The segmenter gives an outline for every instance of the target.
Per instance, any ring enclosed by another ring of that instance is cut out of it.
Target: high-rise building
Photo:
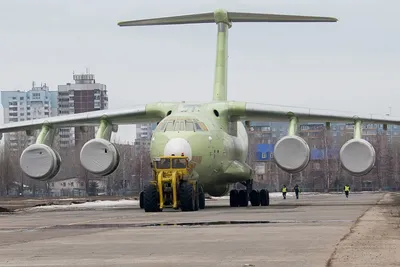
[[[87,73],[85,74],[73,74],[74,84],[68,83],[67,84],[58,86],[58,106],[59,115],[71,114],[108,109],[108,102],[107,89],[105,84],[96,83],[95,76],[96,75]],[[79,127],[73,128],[61,128],[59,132],[60,134],[60,147],[74,146],[78,140],[82,141],[81,131]],[[87,138],[94,138],[95,128],[89,126]]]
[[[149,123],[145,124],[136,124],[136,139],[150,139],[152,135],[152,131],[155,129],[156,125],[157,124],[153,123],[155,124]]]
[[[50,91],[48,86],[45,84],[38,87],[33,83],[31,90],[25,91],[1,91],[1,102],[4,109],[4,123],[16,122],[37,119],[54,116],[57,116],[57,91]],[[26,138],[25,133],[11,133],[5,135],[5,140],[12,150],[17,150],[20,146],[24,147],[33,141],[33,138]]]
[[[142,149],[145,151],[149,151],[152,134],[157,125],[156,123],[147,123],[145,124],[136,124],[136,134],[135,145],[137,149]]]

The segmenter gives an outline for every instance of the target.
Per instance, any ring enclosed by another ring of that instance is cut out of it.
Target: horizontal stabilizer
[[[232,22],[337,22],[337,18],[328,17],[306,16],[291,15],[271,14],[244,13],[230,12],[229,11],[228,15]]]
[[[121,26],[142,26],[161,25],[184,24],[208,23],[215,23],[214,14],[215,13],[203,13],[201,14],[197,14],[177,16],[166,17],[150,19],[146,19],[129,21],[119,22],[118,25]]]
[[[306,16],[288,15],[272,14],[250,13],[232,12],[228,12],[222,9],[219,9],[214,12],[195,14],[176,16],[147,19],[119,22],[118,26],[140,26],[163,25],[186,24],[209,23],[223,23],[230,24],[233,22],[336,22],[337,18],[327,17]]]

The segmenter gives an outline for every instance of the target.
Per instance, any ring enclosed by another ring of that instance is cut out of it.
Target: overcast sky
[[[393,115],[400,116],[400,108],[395,105],[400,99],[400,27],[398,21],[399,0],[378,1],[364,0],[194,0],[145,0],[70,0],[66,1],[46,0],[0,0],[0,90],[29,89],[33,80],[37,83],[46,82],[53,90],[57,90],[57,85],[72,81],[72,72],[81,73],[87,68],[96,75],[96,81],[107,84],[109,92],[109,108],[119,108],[156,101],[210,101],[212,96],[216,41],[216,24],[173,26],[133,27],[119,28],[117,21],[212,11],[217,8],[224,8],[231,11],[327,16],[339,18],[338,23],[292,23],[288,24],[266,23],[237,23],[230,29],[229,38],[228,99],[235,100],[345,110],[375,113],[387,113],[391,105]],[[123,140],[134,140],[134,130],[123,127],[120,135]]]

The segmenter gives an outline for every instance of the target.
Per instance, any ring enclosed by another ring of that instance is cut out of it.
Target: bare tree
[[[16,163],[15,162],[12,157],[11,158],[9,145],[6,141],[0,152],[0,194],[1,196],[5,196],[9,195],[10,191],[11,187],[12,188],[15,181],[14,172],[13,173],[14,167],[12,166]]]
[[[151,162],[150,153],[149,149],[143,144],[139,142],[135,144],[135,150],[138,154],[135,158],[136,161],[135,166],[136,171],[135,172],[136,181],[139,185],[139,190],[142,190],[144,185],[152,178],[152,171],[150,165]]]
[[[95,176],[90,173],[81,165],[80,160],[80,152],[85,143],[92,139],[95,135],[95,131],[94,127],[88,127],[84,130],[79,128],[80,127],[75,127],[75,145],[73,154],[74,156],[74,160],[73,164],[78,170],[78,175],[80,182],[83,182],[85,186],[86,193],[88,194],[90,190],[90,185],[89,180]]]
[[[392,172],[393,186],[394,186],[396,190],[400,190],[400,173],[399,162],[400,158],[399,154],[400,150],[400,144],[395,142],[393,142],[391,146],[391,152]]]

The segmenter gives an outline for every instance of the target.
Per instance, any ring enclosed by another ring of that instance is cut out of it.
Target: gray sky
[[[397,19],[400,2],[395,0],[376,1],[368,0],[219,0],[164,1],[158,0],[84,0],[55,1],[51,0],[2,0],[0,6],[0,90],[29,89],[32,81],[45,82],[56,91],[57,85],[72,81],[72,72],[84,72],[87,67],[96,75],[96,81],[107,84],[109,92],[110,109],[124,107],[156,101],[210,101],[212,96],[216,41],[216,24],[173,26],[133,27],[119,28],[117,21],[212,11],[217,8],[224,8],[231,11],[327,16],[338,17],[339,23],[292,23],[288,24],[266,23],[235,23],[229,33],[228,99],[245,101],[377,113],[387,113],[391,105],[393,115],[400,116],[400,109],[395,105],[400,98],[399,84],[400,80],[400,27]],[[134,130],[123,126],[120,135],[123,140],[134,140]]]

